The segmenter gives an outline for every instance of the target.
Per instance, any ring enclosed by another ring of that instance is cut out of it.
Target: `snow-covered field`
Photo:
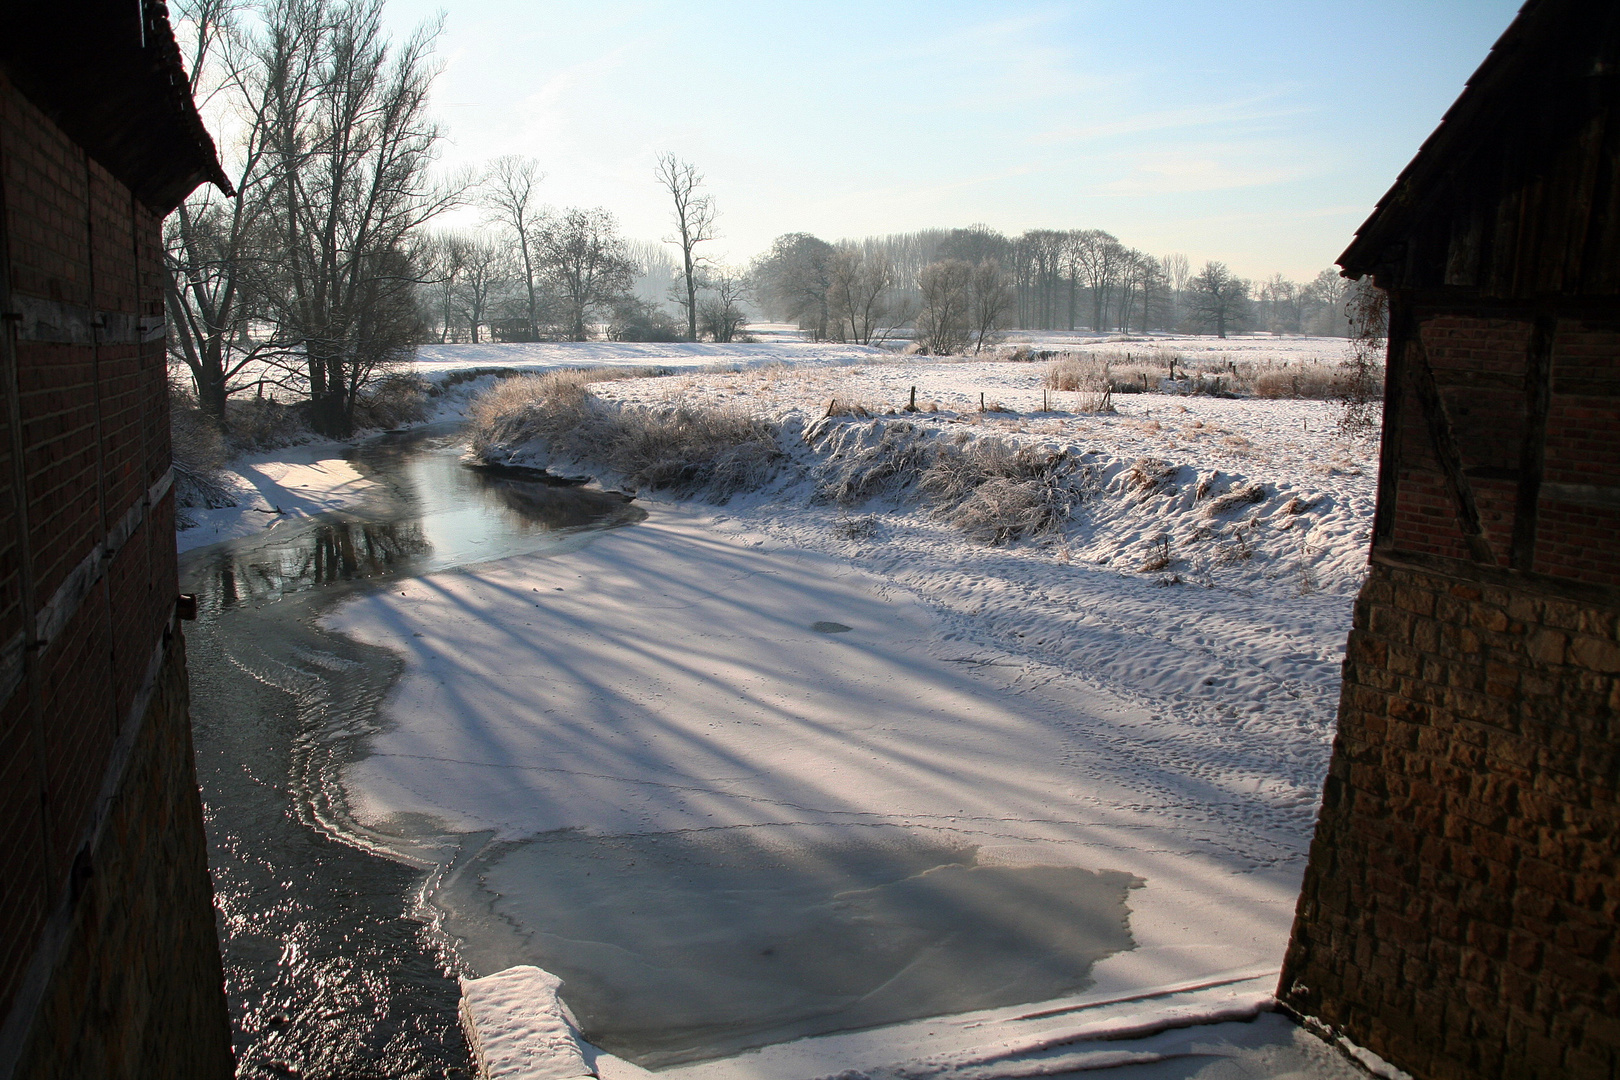
[[[785,463],[776,482],[718,507],[643,496],[649,519],[563,555],[518,558],[428,577],[344,605],[328,625],[401,654],[407,664],[371,753],[344,777],[357,818],[384,833],[408,815],[426,815],[452,830],[515,839],[568,828],[599,836],[731,829],[766,848],[862,828],[895,828],[974,849],[978,866],[1061,866],[1134,875],[1127,902],[1133,947],[1102,959],[1045,1046],[1096,1020],[1095,1003],[1218,982],[1261,1000],[1282,958],[1330,747],[1340,661],[1371,522],[1376,448],[1338,435],[1328,403],[1119,394],[1116,415],[1071,413],[1077,395],[1041,392],[1045,365],[905,358],[810,345],[630,346],[596,344],[425,348],[422,370],[593,364],[709,367],[689,374],[597,384],[600,397],[642,408],[723,405],[781,421]],[[902,494],[847,508],[817,500],[815,477],[899,422],[965,439],[994,436],[1065,452],[1085,465],[1089,492],[1062,532],[1001,547],[973,541]],[[926,1023],[928,1044],[967,1075],[998,1076],[983,1048],[1013,1038],[1022,1020],[1004,1011],[959,1025]],[[772,1053],[684,1068],[706,1078],[834,1073],[855,1063],[823,1038],[801,1063],[764,1067]],[[899,1066],[917,1053],[918,1023],[861,1037],[860,1067]],[[1238,341],[1268,359],[1338,360],[1343,342]],[[1338,1076],[1330,1064],[1240,1075]],[[834,400],[877,415],[823,418]],[[496,911],[521,922],[524,905],[514,896]],[[915,388],[923,412],[893,416]],[[546,463],[517,446],[511,458]],[[1216,1017],[1231,1000],[1204,1002]]]
[[[1345,359],[1348,349],[1347,339],[1335,337],[1280,337],[1268,334],[1235,334],[1225,339],[1209,335],[1153,334],[1094,334],[1087,332],[1039,331],[1016,331],[1006,337],[1006,346],[1025,345],[1033,349],[1096,353],[1176,352],[1189,363],[1214,366],[1230,363],[1338,363]]]
[[[405,369],[429,378],[471,368],[511,368],[531,373],[567,367],[640,366],[679,369],[770,364],[821,365],[859,363],[891,355],[877,347],[776,340],[772,339],[751,344],[572,342],[461,344],[420,346],[415,360]]]

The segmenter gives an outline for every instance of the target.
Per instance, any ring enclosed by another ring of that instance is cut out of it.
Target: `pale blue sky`
[[[741,263],[783,232],[806,230],[830,239],[983,222],[1013,234],[1032,227],[1107,229],[1135,248],[1226,261],[1242,275],[1308,277],[1329,265],[1438,120],[1518,8],[1518,0],[1180,0],[761,2],[721,0],[389,0],[390,21],[402,32],[440,10],[446,16],[435,105],[448,130],[443,163],[473,166],[505,152],[534,155],[548,175],[543,196],[552,205],[605,205],[633,238],[659,239],[667,232],[665,204],[651,178],[656,154],[669,149],[701,167],[721,214],[717,254]]]

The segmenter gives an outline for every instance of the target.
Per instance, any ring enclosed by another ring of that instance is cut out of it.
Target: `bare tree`
[[[254,310],[250,281],[259,253],[254,245],[265,185],[264,96],[238,78],[241,59],[237,0],[191,0],[176,6],[177,24],[185,40],[193,98],[205,104],[222,95],[242,118],[242,132],[234,144],[222,144],[226,166],[231,170],[237,198],[225,198],[213,186],[205,186],[184,201],[164,223],[166,276],[165,299],[169,317],[169,350],[186,366],[196,389],[199,405],[216,425],[223,425],[227,398],[242,387],[235,381],[243,372],[255,372],[275,350],[248,337]]]
[[[1234,276],[1223,263],[1211,261],[1189,283],[1193,315],[1206,326],[1214,326],[1219,337],[1225,338],[1229,328],[1234,329],[1241,325],[1247,315],[1249,302],[1249,287],[1247,282]]]
[[[540,261],[545,277],[561,308],[561,319],[573,341],[588,340],[587,320],[602,309],[608,308],[628,294],[639,267],[618,232],[614,216],[604,209],[574,209],[548,221],[539,236]]]
[[[1071,281],[1082,281],[1091,293],[1093,311],[1091,329],[1097,332],[1107,330],[1106,319],[1111,293],[1118,283],[1121,273],[1128,261],[1128,250],[1112,235],[1100,230],[1084,230],[1073,235],[1070,248]],[[1070,321],[1073,330],[1073,314],[1071,309]]]
[[[1020,237],[1017,246],[1028,288],[1032,295],[1023,321],[1033,328],[1056,329],[1059,290],[1063,280],[1069,241],[1068,234],[1051,230],[1030,230]],[[1074,304],[1073,294],[1074,278],[1072,272],[1069,276],[1070,287],[1069,322],[1072,329]]]
[[[424,244],[423,287],[432,310],[432,316],[439,326],[438,336],[441,344],[454,339],[457,314],[457,293],[466,264],[466,258],[472,241],[463,234],[448,232],[431,235]]]
[[[895,277],[893,265],[881,253],[865,251],[851,243],[835,248],[827,268],[826,307],[838,339],[865,345],[882,336],[892,327],[891,296]]]
[[[947,355],[962,352],[971,341],[972,290],[974,266],[964,260],[950,259],[933,263],[924,268],[920,276],[922,306],[916,322],[917,339],[932,355]]]
[[[632,288],[636,297],[647,304],[661,305],[669,296],[681,274],[680,267],[665,245],[657,242],[627,240],[627,249],[638,265],[638,273]]]
[[[509,249],[481,235],[466,242],[460,279],[454,293],[456,309],[469,328],[471,344],[480,343],[480,328],[489,322],[496,303],[510,282],[514,269]]]
[[[539,303],[537,292],[536,248],[542,215],[535,203],[537,189],[545,177],[534,158],[508,154],[492,160],[482,181],[480,198],[490,219],[506,228],[517,242],[525,290],[530,340],[537,340],[539,335]]]
[[[1180,325],[1182,303],[1191,274],[1190,262],[1184,253],[1171,253],[1162,257],[1160,261],[1169,295],[1167,323],[1173,330]]]
[[[1261,319],[1268,330],[1275,334],[1302,333],[1304,290],[1299,284],[1276,273],[1271,278],[1260,284],[1258,292]]]
[[[721,268],[709,276],[707,283],[708,293],[700,304],[701,328],[715,343],[731,343],[747,323],[742,304],[748,294],[747,284],[742,277],[724,268]]]
[[[440,131],[426,116],[426,99],[434,72],[429,59],[438,24],[423,26],[396,49],[382,29],[382,0],[268,0],[251,44],[252,82],[266,101],[264,124],[267,169],[265,236],[273,257],[258,290],[282,345],[302,353],[308,380],[312,425],[319,433],[340,438],[352,431],[358,394],[377,372],[411,352],[418,332],[414,232],[457,201],[455,185],[431,188],[426,175]]]
[[[660,156],[655,172],[656,179],[669,193],[673,202],[673,220],[677,234],[665,241],[680,247],[685,291],[681,304],[687,315],[689,340],[697,340],[697,294],[700,282],[699,267],[701,259],[694,254],[697,245],[715,239],[715,211],[711,196],[697,193],[704,178],[691,163],[681,161],[673,153]]]
[[[1167,318],[1170,299],[1170,291],[1163,267],[1157,258],[1131,249],[1121,276],[1121,328],[1128,332],[1138,296],[1141,309],[1141,332],[1146,333],[1155,322],[1162,326]]]
[[[1305,328],[1311,333],[1326,335],[1354,335],[1353,319],[1346,304],[1350,295],[1350,285],[1334,267],[1322,271],[1302,290],[1302,303]]]
[[[970,292],[970,323],[976,356],[987,345],[995,343],[1015,307],[1015,298],[1011,282],[996,259],[987,258],[979,261],[973,269]]]

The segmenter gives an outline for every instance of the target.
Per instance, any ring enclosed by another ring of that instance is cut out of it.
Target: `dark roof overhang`
[[[1620,4],[1613,0],[1527,0],[1438,125],[1378,204],[1338,261],[1347,277],[1382,274],[1402,261],[1406,240],[1426,216],[1453,203],[1459,191],[1474,183],[1473,168],[1482,147],[1500,147],[1510,139],[1518,146],[1520,175],[1533,175],[1541,164],[1534,146],[1554,145],[1569,134],[1546,125],[1548,116],[1561,118],[1571,130],[1584,119],[1582,106],[1599,82],[1613,92],[1620,58],[1614,55],[1620,26]]]
[[[213,143],[197,111],[163,0],[31,0],[8,6],[0,39],[0,65],[18,88],[144,204],[160,215],[170,212],[198,185],[211,182],[228,195],[235,194],[219,163]]]

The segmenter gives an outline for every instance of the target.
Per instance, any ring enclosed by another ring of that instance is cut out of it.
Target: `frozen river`
[[[641,512],[616,495],[486,475],[462,468],[453,434],[442,429],[372,442],[353,452],[352,459],[384,492],[365,512],[292,522],[252,538],[195,550],[182,558],[183,587],[199,594],[199,619],[187,628],[194,733],[241,1077],[454,1077],[471,1075],[457,1015],[456,959],[419,916],[423,866],[381,854],[370,838],[349,828],[334,774],[374,730],[378,705],[401,667],[395,655],[316,629],[318,616],[339,601],[413,576],[522,552],[566,549],[586,541],[593,530],[634,522]]]
[[[776,828],[767,843],[748,830],[679,831],[605,836],[566,830],[515,840],[449,828],[429,815],[403,814],[363,826],[350,815],[339,774],[364,755],[401,664],[395,654],[319,628],[320,617],[340,601],[503,558],[576,550],[602,529],[635,523],[643,512],[615,494],[466,469],[451,433],[371,442],[351,458],[382,495],[362,513],[293,524],[187,555],[184,579],[200,595],[200,618],[189,633],[196,737],[242,1075],[455,1076],[467,1070],[452,976],[532,963],[559,973],[588,1037],[625,1058],[655,1068],[797,1037],[1050,998],[1085,988],[1092,964],[1131,945],[1125,904],[1132,876],[1070,867],[977,865],[975,845],[897,826]],[[851,628],[823,621],[815,632],[837,634]]]

